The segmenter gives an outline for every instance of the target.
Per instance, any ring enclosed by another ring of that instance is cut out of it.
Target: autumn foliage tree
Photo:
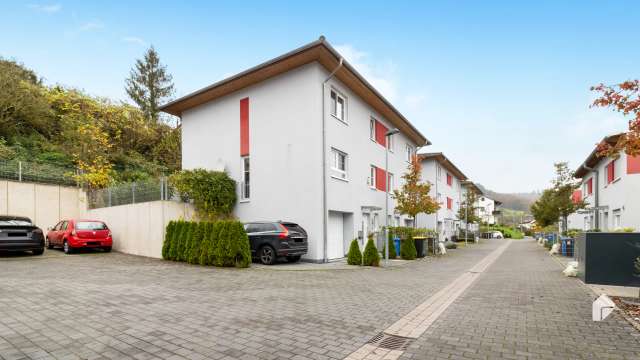
[[[467,223],[480,223],[481,219],[476,212],[474,207],[477,202],[478,196],[477,192],[473,188],[469,188],[465,195],[464,202],[460,204],[459,210],[457,216],[459,220],[465,221],[465,219]]]
[[[431,187],[430,183],[421,181],[421,173],[422,167],[418,157],[414,155],[406,173],[402,176],[404,183],[401,190],[394,190],[393,197],[396,201],[396,211],[409,216],[415,219],[418,214],[423,213],[429,214],[434,213],[441,207],[434,198],[429,195]],[[414,220],[414,226],[416,225]]]
[[[625,116],[631,116],[628,131],[621,136],[616,144],[611,145],[603,141],[598,146],[598,154],[601,156],[609,156],[616,159],[623,150],[627,155],[635,156],[640,155],[640,80],[630,80],[611,86],[600,84],[590,89],[600,94],[598,98],[594,100],[592,106],[596,107],[611,108],[615,111],[620,112]]]

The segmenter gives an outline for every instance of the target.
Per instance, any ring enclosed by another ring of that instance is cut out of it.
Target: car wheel
[[[108,246],[110,247],[104,247],[103,250],[105,252],[111,252],[112,248],[113,247]]]
[[[261,263],[266,265],[270,265],[274,264],[276,259],[276,255],[275,251],[271,246],[267,245],[264,246],[260,248],[259,256]]]
[[[70,254],[74,251],[73,250],[69,245],[68,241],[65,240],[63,243],[63,250],[65,254]]]
[[[289,256],[287,257],[287,261],[290,263],[294,263],[299,261],[301,258],[300,254],[295,256]]]
[[[47,249],[53,249],[54,247],[53,245],[48,238],[46,239],[47,245]]]
[[[44,252],[44,248],[39,248],[41,249],[32,250],[32,254],[37,256],[38,255],[42,255]]]

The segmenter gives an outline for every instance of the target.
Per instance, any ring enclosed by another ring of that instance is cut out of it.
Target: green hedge
[[[350,265],[361,265],[362,263],[362,254],[359,247],[358,241],[359,240],[355,239],[351,242],[347,257],[347,263]]]
[[[407,260],[414,260],[417,256],[417,251],[415,245],[415,241],[412,239],[408,240],[402,240],[401,243],[401,258]]]
[[[247,267],[251,264],[251,255],[249,241],[242,223],[234,220],[222,220],[214,223],[210,222],[171,221],[167,226],[162,255],[164,259],[187,262],[193,264],[224,266]]]

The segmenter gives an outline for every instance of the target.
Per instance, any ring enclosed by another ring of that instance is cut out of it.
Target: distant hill
[[[530,213],[530,206],[539,198],[540,194],[536,192],[524,193],[500,193],[490,190],[486,188],[480,184],[475,184],[490,198],[502,202],[502,209],[508,209],[522,211],[528,214]]]

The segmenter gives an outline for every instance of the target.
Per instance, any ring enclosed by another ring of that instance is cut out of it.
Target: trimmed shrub
[[[194,224],[194,229],[189,246],[187,250],[187,257],[186,261],[191,264],[198,264],[199,262],[200,255],[203,244],[203,240],[206,235],[206,229],[209,222],[200,222]]]
[[[185,221],[177,221],[175,227],[173,235],[170,241],[168,259],[173,261],[177,260],[177,256],[178,252],[179,242],[184,232],[185,226]]]
[[[393,239],[394,236],[390,230],[388,237],[388,240],[386,246],[390,247],[389,248],[389,259],[394,259],[398,256],[397,255]],[[383,258],[386,250],[384,245],[382,251]]]
[[[401,241],[401,258],[407,260],[414,260],[417,256],[417,251],[415,247],[415,243],[413,239],[411,237],[410,239]]]
[[[380,258],[378,251],[375,246],[373,239],[370,237],[366,244],[365,249],[363,253],[363,265],[368,266],[379,266]]]
[[[170,176],[169,181],[178,191],[181,195],[184,198],[193,200],[194,206],[200,219],[211,219],[229,218],[236,203],[236,182],[228,176],[225,172],[211,171],[203,169],[195,169],[193,170],[183,170]]]
[[[191,242],[191,238],[193,233],[195,222],[188,221],[190,222],[184,222],[184,229],[178,242],[177,250],[176,255],[176,261],[187,261],[187,248]]]
[[[203,240],[203,242],[200,254],[199,263],[202,265],[214,265],[214,255],[220,230],[223,222],[219,221],[214,223],[209,223],[209,229],[206,236]]]
[[[348,253],[347,259],[347,263],[350,265],[361,265],[362,263],[362,254],[359,247],[358,241],[359,240],[355,239],[351,241],[350,247]]]
[[[172,239],[173,239],[176,227],[176,221],[170,221],[168,225],[167,226],[165,233],[165,238],[163,243],[162,252],[162,258],[165,259],[169,259],[169,253],[171,246]]]
[[[214,265],[219,266],[223,266],[248,267],[251,262],[251,255],[249,241],[248,237],[241,222],[233,220],[219,221],[222,223],[218,237],[216,246],[214,248]]]

